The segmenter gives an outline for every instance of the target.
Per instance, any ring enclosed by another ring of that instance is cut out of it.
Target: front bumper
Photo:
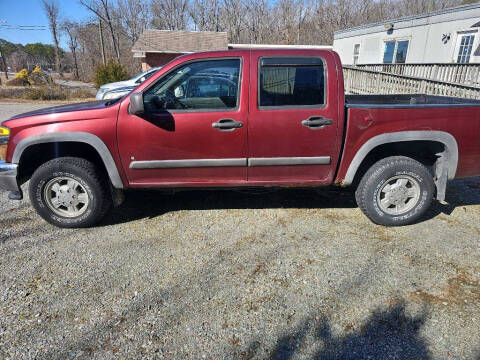
[[[16,164],[6,163],[0,160],[0,190],[3,190],[16,192],[20,191],[17,179],[17,173],[18,165]]]

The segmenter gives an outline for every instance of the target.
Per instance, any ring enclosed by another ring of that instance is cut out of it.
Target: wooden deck
[[[344,66],[345,88],[347,94],[410,94],[414,93],[480,99],[480,64],[380,64],[373,65]]]

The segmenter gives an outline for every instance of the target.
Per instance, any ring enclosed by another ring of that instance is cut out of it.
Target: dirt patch
[[[415,301],[420,302],[437,305],[444,305],[455,304],[457,305],[469,303],[476,303],[480,301],[480,279],[466,272],[461,272],[456,276],[448,280],[448,284],[442,288],[440,292],[435,294],[421,290],[417,290],[410,293],[410,298]]]
[[[438,215],[438,218],[444,221],[453,226],[459,226],[470,229],[478,234],[480,234],[480,230],[474,226],[467,224],[451,216],[443,214],[439,214],[441,215]]]

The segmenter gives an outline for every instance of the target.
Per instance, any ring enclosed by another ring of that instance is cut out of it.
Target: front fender
[[[85,132],[60,132],[56,133],[52,133],[40,134],[24,138],[15,147],[11,162],[14,164],[19,164],[23,152],[30,146],[44,143],[67,142],[79,142],[88,144],[96,150],[103,161],[106,168],[112,184],[115,188],[122,189],[124,186],[115,162],[108,148],[102,140],[95,135]]]

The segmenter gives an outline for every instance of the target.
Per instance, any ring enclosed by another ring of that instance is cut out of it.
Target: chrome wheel
[[[73,217],[77,217],[81,215],[87,210],[90,200],[87,192],[84,186],[74,179],[69,177],[58,177],[49,181],[44,188],[44,195],[45,201],[50,210],[59,216],[72,218]]]
[[[377,203],[380,209],[387,214],[396,216],[407,213],[415,207],[420,197],[421,192],[420,185],[417,180],[407,175],[391,177],[380,189],[377,194]]]

